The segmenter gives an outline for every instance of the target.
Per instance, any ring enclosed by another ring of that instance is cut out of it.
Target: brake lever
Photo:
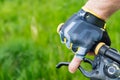
[[[83,74],[85,76],[90,78],[94,72],[94,71],[89,72],[85,70],[84,71],[84,67],[83,69],[80,65],[78,68]],[[56,68],[61,68],[63,66],[67,66],[71,63],[69,62],[59,62],[56,66]],[[92,60],[88,59],[89,58],[84,58],[83,61],[92,65],[92,68],[96,67],[95,66]]]
[[[63,66],[68,66],[69,64],[69,62],[59,62],[56,66],[56,68],[61,68]]]
[[[94,59],[95,60],[91,60],[87,58],[84,58],[83,61],[92,65],[92,71],[90,72],[85,70],[83,67],[79,66],[78,68],[82,73],[83,75],[91,79],[92,80],[120,80],[120,61],[119,57],[120,59],[120,54],[115,50],[111,48],[106,45],[99,45],[95,50],[95,52],[100,53],[96,55]],[[56,67],[56,68],[60,68],[62,66],[68,66],[69,64],[69,62],[60,62]]]
[[[93,70],[90,72],[89,72],[85,70],[84,69],[83,67],[79,66],[78,69],[82,72],[84,76],[91,78],[94,72],[94,70]],[[96,63],[95,65],[94,61],[90,60],[92,59],[84,58],[83,61],[92,65],[92,69],[94,69],[96,67]]]
[[[68,66],[70,62],[61,62],[57,64],[56,67],[57,68],[59,68],[63,66]],[[83,61],[88,63],[92,65],[94,64],[92,60],[85,58],[84,57]],[[80,66],[79,65],[79,67],[80,67]]]

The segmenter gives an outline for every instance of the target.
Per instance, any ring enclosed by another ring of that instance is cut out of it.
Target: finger
[[[77,44],[73,43],[72,50],[73,52],[77,52],[79,49],[78,44],[76,43]]]
[[[57,28],[57,33],[59,33],[64,24],[65,23],[60,23]]]
[[[57,28],[57,32],[60,36],[61,40],[62,43],[66,43],[67,39],[65,38],[64,34],[61,30],[64,25],[64,23],[60,23]]]
[[[69,65],[68,70],[69,68],[69,72],[74,73],[78,68],[82,60],[81,61],[78,57],[74,56],[74,57]]]
[[[67,41],[67,40],[64,36],[63,34],[60,34],[61,41],[62,43],[66,43]]]
[[[70,40],[66,42],[66,46],[68,49],[72,49],[73,42],[72,44],[70,41]]]

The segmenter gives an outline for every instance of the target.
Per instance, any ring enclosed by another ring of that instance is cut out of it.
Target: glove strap
[[[99,28],[103,28],[104,30],[105,26],[105,21],[94,15],[93,14],[82,9],[78,12],[78,15],[85,21],[94,25],[98,26]]]

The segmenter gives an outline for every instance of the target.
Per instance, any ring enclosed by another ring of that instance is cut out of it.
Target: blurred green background
[[[88,80],[90,79],[86,78],[78,71],[74,74],[69,73],[67,67],[64,67],[60,69],[59,70],[55,68],[57,63],[60,61],[69,61],[71,60],[73,56],[72,52],[65,47],[65,45],[62,45],[60,41],[59,35],[56,33],[57,25],[62,22],[66,21],[70,16],[76,12],[85,4],[86,0],[0,0],[0,80],[83,80]],[[120,28],[120,12],[116,12],[115,14],[111,16],[109,20],[107,22],[107,26],[108,32],[110,35],[112,41],[112,45],[110,45],[118,50],[120,49],[119,43],[120,45],[120,30],[119,32]],[[88,68],[90,67],[83,64],[84,67]]]

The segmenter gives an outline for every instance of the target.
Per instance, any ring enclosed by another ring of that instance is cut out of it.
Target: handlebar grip
[[[103,43],[99,43],[96,48],[95,51],[96,54],[101,54],[112,59],[113,60],[119,63],[120,65],[120,54],[115,50],[111,48]]]

